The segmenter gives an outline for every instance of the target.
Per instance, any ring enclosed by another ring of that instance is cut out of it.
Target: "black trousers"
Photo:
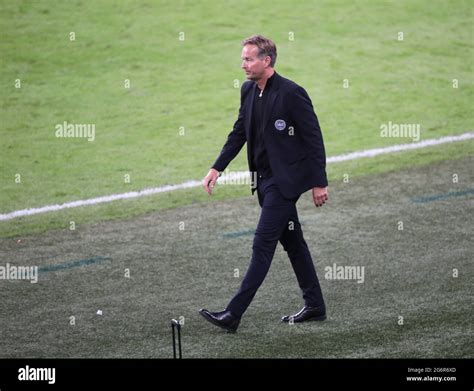
[[[306,306],[321,306],[324,302],[320,285],[308,247],[304,239],[297,213],[296,204],[299,197],[295,199],[285,199],[280,192],[273,178],[274,177],[258,179],[257,186],[257,192],[260,205],[262,209],[257,228],[254,236],[252,257],[249,267],[238,291],[232,299],[226,309],[230,311],[236,316],[241,317],[248,307],[266,276],[271,264],[278,241],[282,244],[289,257],[303,295]]]

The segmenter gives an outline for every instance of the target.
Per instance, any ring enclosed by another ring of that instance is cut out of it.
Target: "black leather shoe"
[[[241,319],[237,317],[227,310],[218,312],[211,312],[205,309],[200,309],[199,312],[206,320],[215,325],[224,329],[230,333],[235,333],[238,327]]]
[[[293,315],[288,315],[281,318],[282,322],[289,322],[292,318],[294,323],[309,321],[323,321],[326,319],[326,315],[325,304],[317,307],[312,307],[306,306],[297,313]]]

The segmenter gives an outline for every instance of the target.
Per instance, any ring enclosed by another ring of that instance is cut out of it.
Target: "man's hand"
[[[215,187],[217,179],[219,178],[219,172],[213,168],[212,167],[206,176],[203,181],[203,184],[205,189],[209,195],[212,195],[212,189]]]
[[[316,207],[319,207],[323,205],[328,199],[328,192],[327,187],[322,187],[324,188],[318,187],[314,187],[312,190],[312,194],[314,203]]]

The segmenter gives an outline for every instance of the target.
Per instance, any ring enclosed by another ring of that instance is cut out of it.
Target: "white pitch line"
[[[0,221],[5,221],[20,217],[55,211],[89,205],[94,205],[102,203],[106,203],[118,200],[129,199],[161,193],[202,186],[202,181],[192,180],[179,184],[169,185],[137,191],[111,195],[59,204],[45,206],[43,207],[19,210],[0,215]],[[431,139],[415,143],[394,145],[388,147],[371,149],[330,157],[327,159],[327,163],[334,163],[368,157],[372,157],[384,154],[421,148],[448,143],[468,140],[474,138],[474,133],[471,132],[460,135],[442,137],[438,139]],[[230,179],[235,180],[245,178],[249,176],[249,172],[235,172],[227,175],[223,175],[220,180]]]
[[[430,139],[415,143],[403,144],[395,145],[387,147],[366,150],[330,157],[327,159],[327,163],[331,163],[344,161],[367,157],[372,157],[384,154],[415,149],[424,148],[430,146],[467,140],[474,138],[474,133],[469,132],[459,135],[442,137],[438,139]]]

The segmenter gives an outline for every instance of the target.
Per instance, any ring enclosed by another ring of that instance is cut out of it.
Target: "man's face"
[[[247,79],[251,80],[256,81],[260,80],[263,76],[266,69],[270,62],[270,57],[268,56],[261,58],[258,57],[258,46],[249,44],[243,47],[242,52],[242,68],[245,72]]]

